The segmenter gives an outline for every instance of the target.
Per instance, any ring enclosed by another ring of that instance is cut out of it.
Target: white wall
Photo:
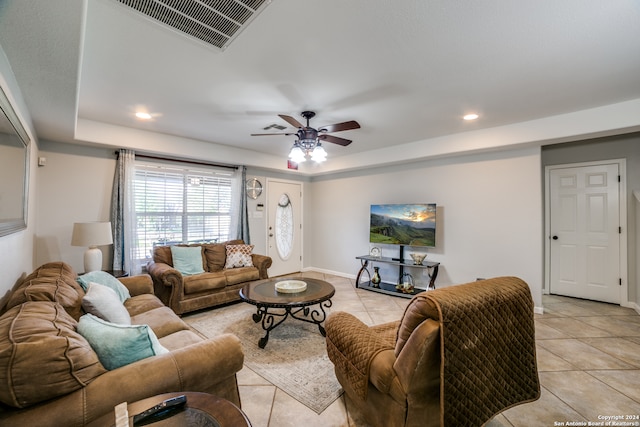
[[[0,84],[7,95],[31,139],[31,143],[29,148],[30,164],[28,212],[27,225],[26,229],[0,238],[0,299],[4,296],[22,276],[31,272],[34,266],[33,249],[33,240],[35,225],[36,200],[35,195],[37,184],[35,177],[35,162],[37,150],[37,143],[29,115],[24,102],[23,98],[3,49],[0,45]]]
[[[305,267],[356,275],[361,263],[354,257],[368,253],[369,208],[371,204],[390,203],[437,203],[437,244],[435,249],[427,249],[429,260],[441,262],[440,272],[436,283],[438,287],[502,275],[519,276],[530,285],[536,306],[541,307],[543,261],[542,256],[542,188],[539,147],[436,160],[414,164],[312,180],[306,195],[309,202],[305,215]],[[392,246],[385,246],[383,252],[398,251]]]

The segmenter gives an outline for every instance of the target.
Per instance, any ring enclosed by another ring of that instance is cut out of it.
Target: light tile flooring
[[[550,295],[543,297],[545,314],[536,316],[536,336],[539,374],[542,386],[541,398],[535,402],[514,407],[500,414],[488,423],[487,427],[497,427],[591,425],[606,416],[640,416],[640,316],[634,310],[613,305]],[[318,415],[245,367],[237,376],[243,409],[255,427],[281,427],[292,426],[323,427],[363,427],[367,425],[356,412],[350,411],[349,402],[343,396]],[[408,300],[379,294],[354,288],[354,280],[315,272],[308,272],[301,275],[326,280],[333,284],[336,290],[331,311],[348,311],[370,325],[378,324],[400,319]],[[630,423],[617,425],[640,425],[637,418]]]

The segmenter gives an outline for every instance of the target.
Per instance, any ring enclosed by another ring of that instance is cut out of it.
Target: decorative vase
[[[413,293],[414,289],[414,285],[413,278],[409,273],[404,273],[401,277],[397,285],[396,286],[396,290],[403,293],[409,294]]]
[[[426,257],[426,254],[412,253],[410,255],[411,259],[412,258],[414,265],[422,265],[423,262]]]
[[[374,267],[374,274],[371,280],[371,284],[376,288],[379,288],[379,286],[381,282],[381,278],[379,272],[379,267]]]

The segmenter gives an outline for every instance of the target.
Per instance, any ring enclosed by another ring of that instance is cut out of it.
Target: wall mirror
[[[29,172],[29,138],[3,89],[0,87],[0,236],[7,235],[26,228],[27,223],[28,182]]]

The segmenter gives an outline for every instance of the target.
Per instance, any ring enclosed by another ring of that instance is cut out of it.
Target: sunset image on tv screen
[[[379,205],[371,205],[370,218],[370,242],[375,243],[435,247],[436,223],[436,204],[383,204]]]

